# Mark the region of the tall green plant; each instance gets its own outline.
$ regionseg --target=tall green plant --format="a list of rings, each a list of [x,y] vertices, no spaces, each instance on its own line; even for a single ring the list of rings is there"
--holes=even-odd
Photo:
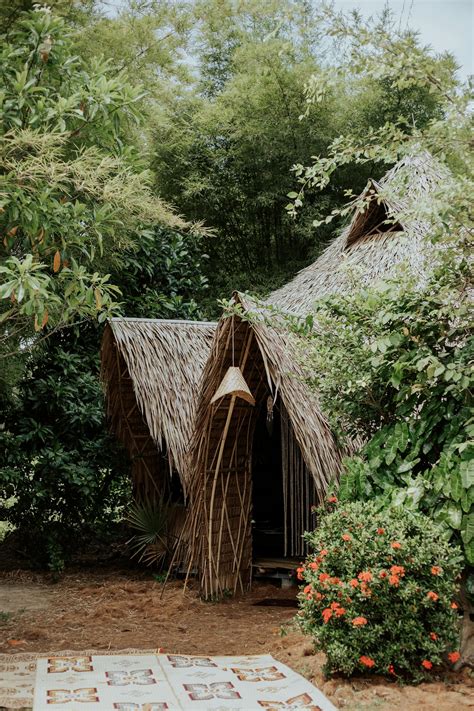
[[[38,8],[21,16],[2,40],[0,62],[1,99],[0,106],[0,157],[3,167],[0,184],[0,355],[9,357],[38,341],[40,336],[84,318],[104,319],[116,310],[119,294],[110,282],[109,271],[114,254],[133,244],[137,227],[160,224],[181,228],[185,225],[150,190],[150,178],[128,137],[140,118],[142,90],[127,83],[123,75],[115,73],[109,63],[99,59],[86,62],[75,54],[71,28],[46,8]]]

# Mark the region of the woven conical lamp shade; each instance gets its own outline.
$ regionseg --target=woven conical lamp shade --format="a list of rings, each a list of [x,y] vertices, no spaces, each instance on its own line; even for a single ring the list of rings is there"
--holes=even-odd
[[[253,405],[255,405],[255,400],[245,380],[242,372],[239,367],[230,366],[227,371],[211,401],[212,404],[224,396],[229,395],[239,397]]]

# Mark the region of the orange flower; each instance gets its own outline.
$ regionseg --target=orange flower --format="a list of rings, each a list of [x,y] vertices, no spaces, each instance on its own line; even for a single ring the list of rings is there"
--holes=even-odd
[[[349,541],[351,540],[351,536],[348,534],[344,534],[343,533],[342,538],[345,541]]]
[[[324,582],[328,580],[330,578],[329,574],[325,573],[321,573],[319,576],[319,580],[320,582]]]
[[[298,567],[296,571],[297,575],[297,579],[301,581],[303,580],[304,567]]]
[[[438,639],[438,635],[436,633],[432,632],[430,634],[430,638],[434,641],[436,641]]]
[[[336,496],[332,495],[334,496],[327,497],[329,498],[327,499],[328,503],[337,503],[338,500]]]
[[[404,576],[405,574],[405,569],[403,566],[393,565],[392,565],[390,569],[391,573],[394,575]]]
[[[341,607],[340,607],[335,610],[335,613],[338,618],[339,617],[343,616],[346,612],[345,608]]]
[[[435,575],[439,575],[442,571],[441,567],[437,566],[432,566],[431,571],[432,574]]]
[[[319,568],[319,564],[316,562],[311,562],[308,567],[313,570],[315,571],[316,570]]]
[[[333,577],[328,581],[332,584],[337,585],[342,585],[342,581],[337,577]]]
[[[388,671],[389,673],[394,675],[395,674],[395,670],[393,664],[390,664],[388,668]]]
[[[389,582],[390,584],[398,587],[400,580],[398,576],[394,575],[390,575],[389,578]]]
[[[455,663],[459,660],[461,655],[460,655],[459,651],[449,652],[448,657],[449,661],[454,664]]]
[[[433,601],[435,602],[436,601],[440,598],[439,597],[435,592],[431,591],[430,590],[427,594],[427,597]]]
[[[365,572],[361,572],[358,576],[359,580],[366,582],[370,582],[373,578],[372,574],[370,571],[366,571]]]
[[[334,610],[335,610],[340,607],[340,603],[336,602],[332,602],[330,606],[331,609]]]
[[[367,620],[366,618],[362,616],[355,617],[352,621],[353,626],[361,626],[366,625],[368,621]]]
[[[395,542],[391,542],[390,547],[391,545],[392,549],[400,549],[402,547],[400,543],[396,541]]]
[[[379,577],[383,579],[384,578],[386,578],[388,573],[386,571],[382,570],[379,575]]]
[[[360,586],[362,594],[363,594],[368,597],[370,597],[372,593],[371,589],[369,588],[365,582],[362,582]]]
[[[422,661],[422,665],[425,669],[429,670],[432,669],[433,664],[432,663],[432,662],[428,660],[424,660]]]
[[[325,597],[319,592],[316,592],[315,596],[317,600],[321,600]]]
[[[311,585],[309,583],[306,587],[305,585],[304,591],[303,589],[304,594],[308,595],[308,594],[312,593],[313,590]]]
[[[385,529],[383,528],[378,528],[377,530],[377,534],[379,535],[383,535],[385,533]]]
[[[319,557],[321,558],[325,557],[328,553],[328,550],[324,549],[320,551]]]
[[[375,665],[375,661],[369,657],[364,655],[359,658],[360,663],[370,668],[374,666]]]
[[[456,602],[452,602],[451,604],[451,608],[454,609],[458,609],[458,606]]]
[[[327,624],[333,614],[333,612],[331,609],[327,608],[325,608],[322,612],[322,616],[325,624]]]
[[[358,580],[356,579],[351,579],[350,583],[349,584],[351,587],[356,588],[359,584]]]

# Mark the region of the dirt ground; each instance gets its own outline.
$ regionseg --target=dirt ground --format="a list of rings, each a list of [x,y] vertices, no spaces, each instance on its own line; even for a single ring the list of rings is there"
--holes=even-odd
[[[217,603],[203,603],[192,589],[183,596],[182,584],[177,581],[168,584],[161,598],[162,584],[145,575],[131,571],[101,571],[80,570],[67,573],[59,583],[53,584],[44,576],[18,570],[0,575],[0,652],[50,652],[68,649],[77,650],[91,649],[102,650],[134,648],[143,649],[160,649],[170,653],[213,655],[271,654],[309,679],[324,692],[338,708],[350,711],[388,711],[394,709],[429,711],[453,711],[474,706],[473,674],[466,670],[458,674],[448,673],[432,682],[414,686],[405,686],[380,679],[325,680],[321,670],[325,657],[321,654],[313,654],[310,641],[294,629],[282,637],[281,626],[290,623],[295,613],[294,600],[297,588],[282,590],[270,584],[256,583],[250,595]],[[255,605],[264,600],[279,601],[278,605]]]

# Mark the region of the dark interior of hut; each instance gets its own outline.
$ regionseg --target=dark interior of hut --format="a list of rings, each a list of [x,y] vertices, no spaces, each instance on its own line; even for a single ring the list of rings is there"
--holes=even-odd
[[[260,405],[255,428],[252,453],[252,475],[253,497],[252,524],[253,558],[281,558],[284,554],[284,516],[282,462],[281,457],[281,439],[280,416],[278,403],[270,410],[265,399]]]

